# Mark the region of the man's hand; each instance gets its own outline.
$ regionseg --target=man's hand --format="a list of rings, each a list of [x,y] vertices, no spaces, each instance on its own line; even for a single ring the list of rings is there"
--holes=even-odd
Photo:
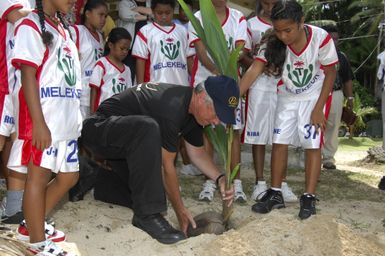
[[[181,231],[187,236],[187,230],[190,223],[194,229],[196,228],[196,224],[193,218],[193,217],[187,208],[184,207],[175,211],[177,216]]]
[[[227,202],[227,206],[231,206],[232,202],[233,204],[234,194],[234,189],[232,185],[230,189],[231,190],[225,190],[226,186],[225,182],[226,182],[225,176],[221,176],[218,182],[219,188],[221,194],[222,200]]]

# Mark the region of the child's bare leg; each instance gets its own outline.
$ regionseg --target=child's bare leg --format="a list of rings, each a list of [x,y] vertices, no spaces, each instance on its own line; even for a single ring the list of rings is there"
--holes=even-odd
[[[259,181],[264,181],[264,171],[265,151],[265,145],[253,145],[252,147],[252,151],[254,166],[256,178],[256,182]]]
[[[51,171],[47,169],[35,166],[31,161],[28,166],[28,170],[27,179],[25,186],[25,191],[23,199],[23,209],[26,222],[30,238],[30,242],[33,243],[40,242],[46,240],[45,236],[44,227],[46,197],[47,185],[51,177]]]
[[[63,197],[69,190],[71,188],[77,183],[79,176],[79,172],[66,172],[68,173],[59,172],[53,180],[48,184],[47,188],[46,199],[46,203],[45,207],[46,211],[46,215],[50,213],[51,211]]]
[[[271,187],[276,188],[281,188],[281,184],[287,168],[288,154],[288,145],[280,144],[275,144],[274,142],[272,149],[271,171],[272,178],[271,179]]]
[[[305,166],[306,188],[306,193],[313,194],[315,194],[316,188],[320,173],[321,169],[321,149],[307,149],[305,150],[306,154]]]
[[[230,169],[233,170],[238,163],[240,163],[241,158],[240,145],[240,135],[238,130],[234,130],[233,133],[233,140],[232,145],[231,158]],[[240,170],[239,170],[235,178],[238,179],[240,178]]]

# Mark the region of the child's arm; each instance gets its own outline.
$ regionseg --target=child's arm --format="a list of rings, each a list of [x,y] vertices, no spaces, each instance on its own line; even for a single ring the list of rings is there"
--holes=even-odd
[[[96,110],[98,106],[97,105],[96,100],[98,89],[95,87],[91,86],[90,95],[90,113],[93,114]]]
[[[140,84],[144,82],[145,67],[146,61],[146,60],[139,58],[137,58],[136,61],[136,76],[137,84]]]
[[[97,99],[101,89],[101,86],[103,86],[103,76],[104,76],[106,72],[105,67],[101,61],[98,61],[93,69],[92,74],[89,81],[90,93],[90,113],[93,114],[97,109],[100,103]]]
[[[204,42],[199,41],[195,41],[194,44],[196,52],[197,55],[199,60],[205,68],[209,70],[212,73],[216,75],[220,74],[219,73],[216,66],[211,60],[208,56],[206,48],[203,43]]]
[[[194,59],[195,55],[187,57],[187,62],[188,74],[191,75],[192,73],[193,66],[194,62]]]
[[[320,95],[314,108],[311,115],[311,123],[316,127],[321,128],[321,131],[325,131],[326,127],[326,119],[323,110],[327,99],[329,95],[333,88],[333,86],[336,76],[336,70],[335,65],[331,65],[333,66],[325,66],[324,68],[325,80],[324,78],[322,89]]]
[[[28,108],[32,121],[32,145],[38,149],[43,150],[47,148],[51,145],[52,140],[50,131],[44,119],[40,101],[39,90],[39,86],[36,79],[36,68],[26,65],[21,64],[20,68],[21,70],[21,75],[22,89]]]
[[[20,19],[26,16],[30,13],[30,10],[19,8],[21,9],[15,9],[10,12],[7,16],[6,19],[10,22],[14,24],[15,23]]]
[[[263,73],[265,64],[261,61],[257,60],[255,60],[250,67],[245,73],[242,78],[240,82],[240,95],[243,96],[257,78]]]

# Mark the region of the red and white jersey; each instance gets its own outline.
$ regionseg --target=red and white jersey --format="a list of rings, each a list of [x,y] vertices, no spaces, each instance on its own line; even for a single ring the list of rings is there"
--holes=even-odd
[[[175,84],[189,86],[188,77],[187,61],[188,47],[188,32],[182,25],[174,24],[171,26],[161,26],[154,22],[143,27],[139,30],[133,47],[132,54],[134,57],[146,60],[146,68],[144,81],[147,82],[149,81]]]
[[[278,88],[278,95],[296,101],[308,100],[318,98],[322,89],[325,76],[323,71],[323,67],[332,66],[338,63],[338,58],[334,43],[329,34],[324,30],[318,27],[310,25],[306,25],[309,32],[308,41],[304,48],[299,52],[297,52],[289,46],[286,47],[286,59],[283,68],[282,79],[279,83]],[[262,61],[266,61],[264,56],[261,52],[256,58]]]
[[[116,65],[112,63],[108,57],[101,57],[97,62],[94,68],[89,82],[89,86],[97,88],[97,96],[94,108],[95,110],[100,104],[100,103],[114,95],[119,93],[123,91],[128,88],[132,87],[131,76],[131,72],[129,67],[125,65],[123,69],[119,69]]]
[[[14,31],[15,25],[7,20],[6,17],[12,10],[19,9],[30,9],[34,8],[35,4],[34,0],[5,0],[0,2],[0,92],[6,93],[13,92],[18,86],[18,81],[15,75],[15,68],[11,64],[12,50],[14,47]]]
[[[14,10],[23,8],[23,0],[1,0],[0,3],[0,92],[8,94],[9,92],[9,87],[11,83],[11,78],[13,77],[10,63],[11,55],[12,55],[11,51],[14,46],[13,34],[14,30],[14,25],[7,20],[7,16],[10,12]]]
[[[248,39],[247,30],[247,23],[245,18],[243,14],[239,11],[231,8],[226,8],[226,18],[222,25],[222,28],[230,51],[235,48],[236,43],[241,42],[245,42],[245,44]],[[192,73],[192,83],[194,86],[206,80],[208,77],[214,75],[202,65],[198,59],[198,56],[195,56],[193,68]],[[194,42],[201,40],[197,36],[194,28],[190,22],[189,24],[189,46],[194,48]],[[195,13],[196,18],[202,23],[202,19],[200,11]]]
[[[264,34],[267,30],[272,28],[272,25],[268,23],[261,18],[257,16],[250,18],[247,22],[248,36],[248,40],[245,47],[251,49],[253,53],[257,53],[262,38]]]
[[[52,141],[73,139],[78,137],[80,133],[82,120],[80,112],[81,78],[80,63],[77,49],[68,32],[60,25],[56,26],[47,19],[45,21],[46,30],[50,32],[53,36],[52,45],[46,46],[43,42],[41,36],[41,29],[38,15],[34,10],[16,26],[15,33],[15,46],[13,54],[12,63],[18,69],[21,64],[33,67],[37,69],[36,78],[39,88],[40,102],[45,121],[51,133]],[[18,116],[16,119],[17,125],[18,138],[28,140],[32,138],[32,121],[24,96],[22,89],[19,93]]]
[[[103,37],[99,31],[97,39],[89,30],[86,26],[82,25],[75,25],[71,28],[71,32],[77,48],[79,52],[79,56],[81,65],[82,75],[81,77],[82,81],[82,87],[81,106],[90,106],[90,95],[89,80],[92,74],[92,71],[98,59],[103,56],[104,48],[104,42]]]

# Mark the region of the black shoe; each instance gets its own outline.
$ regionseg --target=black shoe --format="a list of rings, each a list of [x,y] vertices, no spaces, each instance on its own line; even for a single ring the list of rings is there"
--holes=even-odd
[[[301,220],[307,219],[308,218],[312,215],[315,215],[316,213],[316,207],[315,209],[316,201],[318,201],[318,200],[315,196],[308,194],[304,195],[302,195],[300,199],[300,211],[298,215]]]
[[[285,206],[283,197],[281,191],[275,191],[271,189],[268,189],[264,195],[259,202],[258,202],[252,206],[252,211],[259,213],[267,213],[271,211],[273,209],[277,209],[284,208]]]
[[[336,165],[332,163],[324,163],[323,166],[323,168],[330,170],[332,170],[336,169]]]
[[[1,216],[1,223],[6,224],[18,224],[24,220],[24,217],[23,212],[17,212],[16,214],[9,216],[5,215]]]
[[[383,176],[378,185],[378,188],[381,190],[385,190],[385,176]]]
[[[141,217],[134,215],[132,220],[132,224],[136,227],[141,229],[149,234],[153,238],[157,240],[161,243],[168,244],[172,244],[182,240],[186,239],[184,233],[173,228],[164,217],[160,213],[152,215]]]

